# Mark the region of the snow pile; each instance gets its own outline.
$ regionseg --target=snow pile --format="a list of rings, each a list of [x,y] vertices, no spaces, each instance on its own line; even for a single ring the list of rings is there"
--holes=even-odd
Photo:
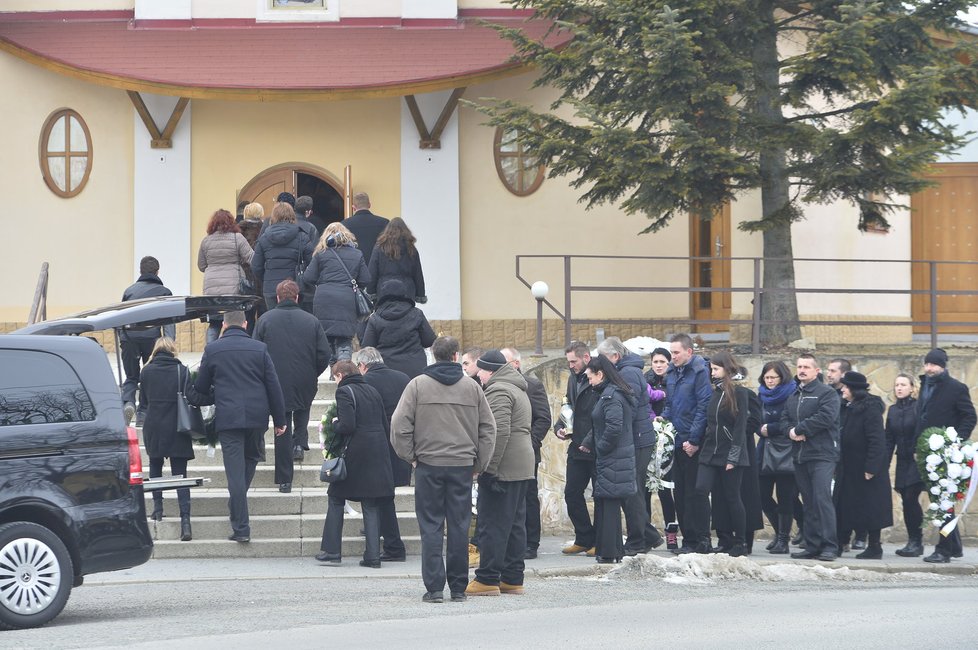
[[[669,349],[669,343],[661,341],[653,337],[641,336],[623,341],[624,346],[629,350],[641,356],[649,355],[657,348]]]
[[[941,577],[934,573],[886,573],[820,564],[816,565],[797,563],[761,564],[747,557],[734,558],[723,554],[704,555],[698,554],[686,554],[668,558],[651,555],[638,556],[626,559],[622,565],[607,574],[606,579],[615,580],[658,578],[673,584],[704,585],[727,580],[754,580],[762,582],[810,582],[831,581],[854,582],[882,582],[905,581],[909,579],[933,580]]]

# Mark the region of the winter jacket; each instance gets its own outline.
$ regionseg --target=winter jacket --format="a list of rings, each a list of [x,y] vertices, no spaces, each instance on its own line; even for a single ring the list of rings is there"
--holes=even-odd
[[[171,291],[165,286],[157,274],[144,274],[139,276],[136,282],[125,290],[122,297],[122,302],[137,300],[144,298],[166,296],[172,295]],[[160,328],[140,329],[132,329],[124,328],[120,336],[124,339],[148,339],[155,340],[161,336]],[[175,324],[162,327],[162,335],[175,339]]]
[[[969,439],[976,425],[976,412],[967,387],[961,382],[951,377],[946,370],[932,379],[923,374],[920,378],[920,395],[917,402],[917,434],[930,427],[944,427],[953,426],[963,441]],[[930,393],[928,384],[934,387]]]
[[[744,507],[746,530],[751,531],[764,529],[763,509],[761,503],[759,484],[759,464],[754,462],[757,457],[754,441],[755,436],[750,430],[750,415],[747,419],[748,425],[745,438],[744,456],[751,461],[751,466],[744,468],[741,484],[741,500]],[[729,508],[725,499],[715,499],[712,503],[712,512],[711,523],[714,530],[727,532],[735,528]],[[736,388],[739,403],[744,400],[750,402],[752,391],[746,387],[739,384]]]
[[[369,261],[377,239],[389,223],[388,219],[375,215],[368,209],[359,209],[349,218],[342,222],[356,238],[358,248],[362,252],[365,262]]]
[[[644,361],[639,355],[629,352],[615,364],[622,377],[632,388],[635,398],[633,414],[632,430],[636,449],[654,446],[656,441],[654,429],[650,417],[651,412],[647,390],[647,383],[643,373]]]
[[[327,336],[350,338],[356,333],[357,314],[355,298],[350,278],[352,276],[362,288],[371,278],[359,250],[353,246],[339,246],[325,249],[314,255],[304,273],[302,290],[308,293],[315,287],[313,314],[320,319]]]
[[[899,400],[890,407],[886,417],[885,431],[887,447],[887,459],[892,458],[895,451],[896,457],[896,466],[894,478],[894,489],[899,490],[923,482],[920,472],[914,457],[919,436],[917,429],[917,400],[909,396]]]
[[[496,437],[493,455],[486,470],[487,474],[493,475],[501,481],[519,481],[533,479],[535,462],[530,434],[531,418],[531,408],[529,399],[526,394],[527,382],[515,368],[507,364],[495,371],[485,385],[485,394],[496,424]]]
[[[746,389],[733,391],[737,406],[736,416],[730,414],[726,402],[730,397],[719,384],[715,389],[708,404],[707,413],[707,426],[699,456],[700,465],[723,466],[730,464],[743,467],[750,466],[750,459],[746,449],[746,425],[749,407]]]
[[[268,226],[264,233],[258,239],[251,262],[251,267],[255,276],[262,284],[264,297],[274,302],[277,285],[285,279],[300,280],[303,269],[312,256],[315,244],[296,224],[283,221]]]
[[[335,455],[344,447],[347,476],[344,480],[330,484],[328,490],[329,497],[358,501],[362,499],[392,497],[394,493],[394,484],[388,449],[388,424],[380,394],[372,387],[366,383],[361,375],[350,375],[342,379],[337,386],[336,393],[337,419],[334,430],[337,435],[337,443],[331,450]]]
[[[762,404],[763,414],[762,425],[767,425],[767,436],[759,436],[756,452],[757,466],[761,467],[764,449],[767,444],[775,444],[774,449],[789,449],[793,443],[788,437],[787,430],[782,430],[781,419],[788,398],[797,390],[798,384],[794,380],[788,383],[781,384],[772,389],[768,389],[762,382],[758,389],[758,396]]]
[[[541,461],[541,451],[542,443],[552,424],[552,416],[550,410],[549,398],[542,382],[534,376],[522,374],[527,383],[526,393],[531,405],[531,418],[530,435],[536,464]]]
[[[592,411],[592,433],[583,443],[595,452],[596,462],[593,484],[593,496],[597,498],[624,499],[637,492],[634,437],[631,432],[635,398],[610,382],[606,382],[596,390],[600,395]]]
[[[781,429],[786,434],[794,427],[796,435],[805,435],[807,440],[793,442],[793,460],[797,464],[815,461],[839,462],[839,419],[840,399],[838,393],[831,387],[816,379],[800,386],[787,400],[781,419]]]
[[[670,364],[666,377],[666,406],[661,416],[672,423],[676,430],[675,445],[678,450],[687,441],[696,446],[702,445],[706,427],[706,409],[712,394],[712,387],[708,365],[702,357],[694,354],[687,363],[680,367]]]
[[[285,406],[281,388],[272,360],[264,343],[251,338],[242,327],[228,327],[219,339],[206,346],[200,363],[198,375],[194,386],[197,394],[206,395],[213,393],[215,408],[215,424],[217,432],[238,429],[267,430],[270,414],[276,427],[285,426]]]
[[[246,277],[245,266],[249,268],[254,252],[243,235],[239,233],[215,232],[204,237],[199,246],[197,262],[198,269],[204,273],[203,288],[203,295],[235,295],[240,293],[240,281]]]
[[[385,280],[396,279],[404,283],[407,296],[413,299],[426,297],[426,290],[420,258],[416,250],[414,255],[410,255],[406,250],[402,250],[400,257],[396,259],[392,259],[381,249],[375,247],[369,259],[368,268],[370,272],[371,280],[366,287],[368,292],[372,294],[378,294],[378,289],[382,288]]]
[[[467,378],[457,362],[437,362],[428,367],[423,373],[409,382],[403,393],[392,418],[390,442],[399,457],[410,463],[419,462],[431,466],[472,467],[475,472],[484,471],[492,456],[495,439],[495,421],[485,396],[478,383]]]
[[[383,363],[370,364],[363,376],[366,383],[375,388],[380,395],[383,403],[385,415],[389,423],[406,386],[411,379],[402,372],[388,367]],[[393,449],[388,438],[388,447],[395,487],[410,485],[411,474],[412,470],[411,465],[398,457]]]
[[[841,429],[841,459],[835,480],[834,499],[839,530],[877,530],[893,525],[891,492],[881,402],[870,398],[850,402],[843,410]],[[866,473],[874,475],[869,481],[865,477]]]
[[[314,248],[318,243],[321,233],[314,224],[303,216],[295,214],[296,224],[299,228],[313,244]],[[271,224],[269,219],[261,222],[259,237],[264,234]]]
[[[293,300],[279,302],[275,308],[265,313],[258,321],[253,336],[257,340],[265,343],[274,364],[283,395],[286,411],[309,410],[318,389],[318,378],[330,364],[332,352],[319,320],[302,310]]]
[[[591,386],[584,371],[578,375],[571,373],[569,377],[566,392],[567,402],[574,411],[573,424],[567,458],[594,461],[595,457],[592,451],[587,453],[579,450],[584,441],[591,432],[592,428],[591,418],[593,409],[600,396]],[[554,432],[566,426],[558,416],[553,425]]]
[[[651,417],[655,417],[661,415],[665,407],[666,401],[666,375],[658,375],[651,369],[645,373],[645,378],[648,384],[649,403],[651,411]]]
[[[174,458],[191,459],[195,457],[190,436],[177,432],[176,394],[178,389],[178,372],[181,382],[188,381],[190,372],[181,362],[168,352],[159,351],[148,364],[143,367],[140,374],[140,405],[148,406],[143,427],[143,437],[147,455],[151,458]]]
[[[375,312],[368,317],[364,334],[360,341],[361,347],[376,347],[387,365],[404,373],[411,379],[422,373],[427,365],[425,349],[431,346],[437,337],[423,313],[415,307],[413,299],[393,294],[385,294],[378,303]],[[403,283],[389,281],[387,287],[394,283],[403,288]]]

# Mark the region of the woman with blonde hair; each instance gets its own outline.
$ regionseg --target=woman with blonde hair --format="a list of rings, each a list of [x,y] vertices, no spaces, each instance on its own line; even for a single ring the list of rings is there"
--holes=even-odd
[[[157,340],[147,365],[143,367],[140,376],[140,403],[148,406],[143,429],[144,442],[150,465],[150,478],[161,477],[165,458],[170,458],[171,476],[186,476],[187,463],[195,457],[190,437],[177,432],[177,394],[188,382],[189,371],[177,358],[178,351],[175,342],[170,337],[162,337]],[[190,497],[190,488],[179,488],[177,494],[181,523],[181,541],[192,540]],[[163,519],[163,494],[156,490],[153,494],[154,509],[150,516],[155,522]]]
[[[918,422],[915,378],[908,374],[902,373],[895,376],[893,393],[896,401],[888,410],[885,427],[885,435],[887,447],[887,463],[896,454],[896,467],[894,477],[894,490],[901,496],[908,541],[906,545],[895,552],[904,557],[917,557],[923,554],[922,534],[923,512],[920,503],[920,496],[925,488],[915,457],[918,436],[917,427]]]
[[[250,269],[253,251],[230,212],[224,209],[219,209],[211,216],[206,230],[207,234],[200,243],[197,261],[198,269],[204,273],[203,288],[203,295],[235,295],[241,293],[242,279],[247,278],[246,269]],[[206,334],[206,343],[218,339],[223,321],[219,318],[211,319]]]
[[[350,360],[352,356],[352,339],[356,332],[358,317],[354,292],[354,284],[363,288],[370,282],[371,277],[361,253],[356,246],[356,238],[341,222],[335,222],[328,225],[321,237],[303,277],[303,291],[314,291],[313,313],[321,322],[332,349],[334,360]]]

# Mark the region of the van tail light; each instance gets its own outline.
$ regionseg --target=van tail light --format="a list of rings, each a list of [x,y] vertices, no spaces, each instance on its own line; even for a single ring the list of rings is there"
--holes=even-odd
[[[139,444],[138,434],[134,427],[127,427],[129,459],[129,485],[143,485],[143,480],[141,454]]]

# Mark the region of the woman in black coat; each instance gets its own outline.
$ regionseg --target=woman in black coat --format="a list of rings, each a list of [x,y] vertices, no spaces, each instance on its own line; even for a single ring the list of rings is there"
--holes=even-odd
[[[601,354],[590,359],[585,372],[593,391],[600,395],[592,412],[592,429],[579,448],[586,453],[595,452],[596,468],[593,480],[593,493],[595,512],[595,554],[598,563],[620,563],[624,553],[622,537],[621,517],[625,500],[636,492],[634,439],[632,433],[632,423],[635,398],[631,387],[620,375],[612,362]]]
[[[328,508],[325,520],[320,554],[315,558],[331,566],[340,566],[345,500],[360,501],[366,544],[360,567],[381,568],[380,551],[379,509],[381,500],[394,497],[393,477],[388,449],[389,429],[381,396],[374,388],[366,383],[359,371],[350,361],[338,361],[333,368],[333,376],[338,382],[336,393],[337,417],[335,422],[336,446],[329,451],[334,455],[344,455],[348,475],[344,480],[330,484],[328,491]]]
[[[150,478],[161,477],[165,458],[170,458],[171,476],[186,476],[188,461],[195,457],[190,436],[177,433],[176,396],[180,386],[186,386],[190,371],[177,359],[177,348],[175,342],[168,337],[161,337],[156,342],[148,363],[142,369],[140,376],[140,403],[148,406],[143,428],[143,438],[150,465]],[[181,541],[192,540],[190,494],[189,488],[179,488],[177,493],[181,522]],[[150,518],[159,522],[163,517],[163,496],[161,491],[153,491],[154,508]]]
[[[841,380],[841,393],[846,406],[842,409],[840,426],[841,452],[834,492],[839,539],[848,539],[854,529],[868,530],[868,545],[865,551],[855,556],[858,559],[882,559],[882,550],[880,541],[881,529],[892,525],[892,504],[881,400],[867,398],[869,385],[864,375],[848,370]]]
[[[422,373],[428,365],[425,349],[431,346],[437,337],[427,320],[423,312],[415,307],[415,302],[407,287],[401,280],[392,277],[380,285],[380,297],[375,311],[367,320],[365,332],[360,342],[362,347],[375,347],[382,355],[385,363],[388,367],[402,372],[412,379]],[[378,254],[375,249],[374,258]]]
[[[913,377],[907,374],[898,374],[894,381],[894,394],[896,401],[889,409],[886,419],[885,432],[888,460],[896,453],[896,466],[893,489],[901,495],[905,524],[908,536],[908,542],[904,547],[896,551],[897,555],[905,557],[915,557],[923,555],[922,533],[923,513],[919,499],[925,487],[914,457],[919,435],[917,429],[917,401],[914,396],[915,384]]]
[[[297,224],[293,208],[287,203],[282,202],[275,205],[266,231],[259,236],[251,261],[251,266],[254,276],[261,283],[267,309],[274,309],[277,302],[275,289],[282,280],[291,279],[298,281],[313,252],[315,244]]]
[[[332,348],[334,358],[349,361],[352,357],[352,339],[355,334],[358,318],[352,280],[360,287],[366,287],[371,278],[361,253],[357,248],[354,235],[341,223],[333,222],[325,229],[303,276],[302,291],[314,291],[313,313],[320,320]]]
[[[386,279],[397,279],[404,283],[406,296],[419,303],[426,303],[426,288],[419,254],[415,246],[416,239],[400,217],[394,217],[388,224],[378,238],[371,254],[368,266],[371,278],[366,287],[370,294],[376,295]]]
[[[763,511],[767,516],[775,532],[775,537],[766,549],[773,554],[788,554],[789,543],[795,502],[798,494],[792,457],[793,444],[779,423],[787,400],[797,389],[797,385],[785,363],[781,361],[773,361],[763,365],[758,394],[762,405],[763,421],[759,434],[756,458],[759,469],[759,492]]]
[[[660,416],[665,407],[666,399],[666,376],[671,358],[671,352],[664,348],[656,348],[651,354],[651,369],[644,374],[649,387],[649,393],[650,407],[654,417]],[[678,537],[679,527],[674,496],[672,487],[658,490],[658,495],[663,515],[667,548],[671,550],[678,549]],[[673,467],[662,479],[671,483],[673,479]]]

